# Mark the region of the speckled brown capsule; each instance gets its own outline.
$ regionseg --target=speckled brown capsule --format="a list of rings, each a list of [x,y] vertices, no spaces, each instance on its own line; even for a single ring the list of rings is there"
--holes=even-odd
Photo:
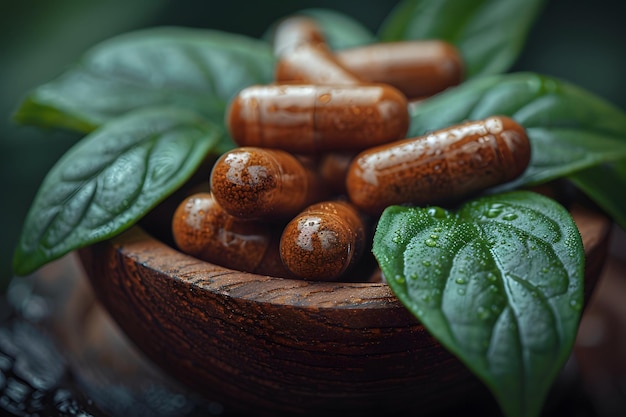
[[[464,68],[463,62],[457,49],[452,45],[446,42],[437,40],[421,40],[386,43],[379,43],[337,51],[335,55],[341,65],[359,78],[370,82],[387,83],[397,88],[410,98],[425,97],[435,94],[451,86],[459,84],[463,78]]]
[[[352,266],[357,262],[362,253],[365,240],[365,227],[356,209],[346,202],[336,201],[318,203],[310,206],[288,223],[283,231],[280,242],[280,252],[282,260],[288,270],[298,277],[308,280],[334,281],[338,279]]]
[[[180,203],[174,214],[172,222],[172,232],[177,247],[182,251],[199,259],[229,268],[247,272],[265,274],[282,277],[291,277],[290,273],[283,266],[278,254],[279,236],[267,223],[242,220],[231,216],[222,209],[210,193],[197,193],[188,197]]]
[[[509,117],[495,116],[483,120],[473,121],[439,130],[427,135],[373,148],[360,153],[351,163],[346,182],[349,199],[362,211],[372,214],[380,213],[385,207],[395,204],[410,203],[419,205],[439,203],[456,199],[492,186],[509,181],[520,175],[527,167],[530,157],[530,145],[524,128]]]
[[[216,162],[210,175],[211,190],[218,203],[230,214],[239,218],[278,220],[291,218],[312,202],[320,200],[324,193],[320,185],[320,181],[315,171],[301,162],[292,155],[282,150],[250,147],[241,147],[225,153]]]
[[[408,128],[409,120],[406,98],[395,88],[381,84],[361,86],[285,85],[252,86],[242,90],[231,103],[227,117],[227,123],[232,137],[239,146],[256,146],[282,149],[294,153],[318,153],[334,151],[356,151],[403,138]]]

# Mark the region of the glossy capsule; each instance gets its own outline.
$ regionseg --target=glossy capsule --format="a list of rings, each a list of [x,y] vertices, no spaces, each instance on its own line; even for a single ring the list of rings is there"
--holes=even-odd
[[[325,44],[325,38],[321,29],[314,19],[304,16],[291,16],[284,19],[277,24],[274,30],[272,41],[275,55],[280,57],[290,53],[296,47],[305,44],[316,44],[320,43]]]
[[[321,30],[313,19],[302,16],[294,16],[284,20],[277,26],[274,36],[274,49],[277,60],[275,71],[275,81],[279,83],[289,82],[294,83],[325,84],[346,85],[360,84],[362,80],[347,69],[339,62],[324,40]]]
[[[403,138],[408,128],[409,120],[406,98],[396,89],[385,84],[360,86],[288,85],[263,85],[253,86],[243,89],[231,103],[227,116],[227,123],[233,140],[240,146],[253,146],[283,149],[295,153],[320,153],[334,151],[357,151]]]
[[[530,159],[530,145],[524,128],[509,117],[495,116],[483,120],[473,121],[439,130],[429,134],[370,149],[359,154],[351,164],[346,181],[349,198],[360,210],[372,214],[378,214],[389,205],[406,203],[422,205],[452,201],[467,195],[514,179],[526,169]]]
[[[251,219],[281,220],[291,218],[308,205],[315,201],[319,201],[324,194],[316,172],[292,155],[282,150],[247,147],[241,147],[223,154],[215,163],[210,176],[211,190],[218,203],[231,215],[242,218]]]
[[[182,201],[175,211],[172,222],[172,232],[176,246],[182,251],[199,259],[229,268],[247,272],[265,274],[282,277],[287,277],[291,276],[283,266],[278,254],[279,237],[267,223],[241,220],[230,215],[223,210],[210,193],[203,192],[193,194]]]
[[[399,42],[379,43],[337,51],[335,55],[341,65],[359,78],[369,82],[387,83],[397,88],[410,98],[428,97],[461,82],[464,74],[464,66],[463,61],[457,49],[452,45],[446,42],[437,40],[420,40]]]
[[[352,266],[357,262],[363,251],[365,240],[365,228],[362,220],[356,209],[346,202],[340,201],[329,201],[311,205],[289,222],[283,231],[280,241],[280,252],[282,261],[288,270],[297,277],[308,280],[334,281],[338,279]]]
[[[363,82],[361,79],[341,64],[329,48],[323,43],[316,43],[314,44],[303,44],[293,47],[289,53],[284,55],[277,61],[275,69],[275,81],[281,83],[289,82],[294,83],[324,84],[337,85],[357,85]]]

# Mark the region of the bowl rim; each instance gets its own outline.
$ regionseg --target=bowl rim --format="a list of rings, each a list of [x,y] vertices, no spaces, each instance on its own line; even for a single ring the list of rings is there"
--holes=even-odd
[[[162,275],[185,282],[191,286],[221,296],[236,297],[242,300],[303,308],[328,309],[336,308],[353,310],[370,309],[383,310],[406,309],[385,282],[338,281],[334,282],[302,280],[269,276],[239,271],[201,260],[183,252],[152,235],[140,226],[136,225],[125,232],[103,243],[111,245],[122,258],[132,259],[134,263]],[[612,222],[607,216],[597,210],[575,203],[569,210],[579,229],[585,250],[586,266],[588,258],[602,256],[606,249],[609,238]],[[586,286],[589,277],[585,276]],[[591,288],[595,284],[595,276]]]

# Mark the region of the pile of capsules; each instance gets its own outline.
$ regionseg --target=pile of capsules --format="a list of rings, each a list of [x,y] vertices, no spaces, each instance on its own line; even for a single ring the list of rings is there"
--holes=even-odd
[[[192,194],[177,207],[172,224],[174,240],[180,250],[203,260],[237,270],[278,277],[328,281],[351,280],[347,274],[367,251],[373,226],[385,207],[396,204],[424,205],[445,203],[513,179],[525,170],[530,158],[530,146],[524,129],[509,117],[497,116],[453,126],[418,137],[405,139],[409,124],[408,106],[461,82],[464,64],[453,45],[438,40],[383,43],[333,52],[327,45],[316,22],[306,17],[292,16],[276,27],[273,45],[277,60],[274,84],[245,87],[230,103],[225,121],[237,148],[222,155],[213,166],[210,178],[210,192]]]

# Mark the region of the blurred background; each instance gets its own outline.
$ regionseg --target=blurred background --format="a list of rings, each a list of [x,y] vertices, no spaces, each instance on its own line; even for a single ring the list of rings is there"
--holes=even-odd
[[[23,0],[19,2],[4,2],[0,16],[0,92],[0,200],[0,294],[11,277],[11,258],[27,210],[43,177],[54,163],[79,137],[73,134],[14,125],[11,119],[12,114],[29,90],[52,79],[73,63],[93,44],[120,33],[142,28],[163,25],[175,25],[217,29],[259,37],[277,19],[304,8],[315,7],[331,8],[350,15],[375,32],[396,2],[379,0],[281,1],[276,0],[261,2],[249,0],[234,2],[198,0],[111,0],[104,2],[87,2],[80,0]],[[580,0],[550,0],[531,33],[524,50],[512,71],[533,71],[559,77],[579,85],[605,98],[621,108],[626,110],[626,49],[626,26],[623,21],[622,2],[618,0],[598,0],[592,3]]]

